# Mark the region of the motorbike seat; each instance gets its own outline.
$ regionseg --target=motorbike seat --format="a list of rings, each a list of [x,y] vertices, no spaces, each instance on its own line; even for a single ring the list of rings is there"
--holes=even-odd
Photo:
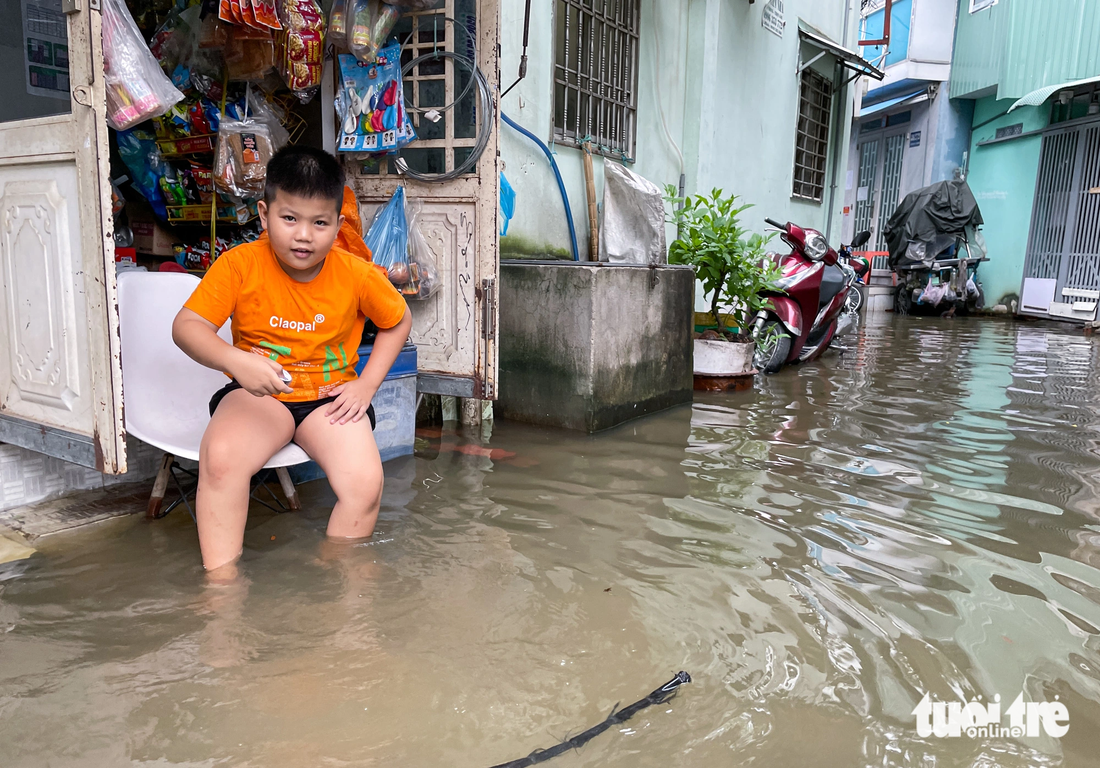
[[[819,299],[819,310],[824,307],[837,296],[845,286],[845,273],[837,266],[825,265],[822,275]]]

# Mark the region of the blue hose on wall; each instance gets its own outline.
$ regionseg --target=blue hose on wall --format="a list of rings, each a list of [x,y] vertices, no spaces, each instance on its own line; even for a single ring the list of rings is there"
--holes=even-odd
[[[546,144],[533,134],[515,122],[502,112],[501,117],[505,123],[537,144],[549,160],[557,182],[563,202],[570,235],[573,257],[573,261],[580,261],[578,243],[573,219],[566,189],[554,156]]]

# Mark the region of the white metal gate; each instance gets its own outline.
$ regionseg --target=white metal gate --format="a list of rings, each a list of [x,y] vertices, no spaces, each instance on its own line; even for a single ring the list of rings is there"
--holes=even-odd
[[[443,183],[418,182],[399,173],[394,160],[345,160],[350,183],[358,196],[366,224],[376,206],[384,203],[399,185],[405,185],[407,199],[423,202],[420,229],[439,265],[444,286],[428,301],[410,301],[414,324],[411,337],[418,349],[418,391],[469,398],[496,399],[499,250],[497,230],[499,183],[497,104],[488,145],[471,173]],[[411,111],[419,139],[401,154],[411,167],[426,174],[451,171],[468,158],[478,131],[489,115],[477,114],[477,84],[463,64],[453,58],[439,57],[423,62],[406,75],[406,98],[422,108],[438,108],[440,113],[429,116]],[[402,58],[403,65],[421,55],[443,50],[468,55],[476,52],[479,67],[494,89],[499,80],[499,0],[441,0],[434,9],[414,14],[397,31],[407,41]],[[451,110],[442,109],[457,100]]]
[[[1045,295],[1051,299],[1047,308],[1025,301],[1023,310],[1041,314],[1045,311],[1067,317],[1076,316],[1072,307],[1074,300],[1083,298],[1095,301],[1094,293],[1100,291],[1100,121],[1047,132],[1043,137],[1025,265],[1025,294],[1036,295],[1030,285],[1045,283],[1050,286]]]

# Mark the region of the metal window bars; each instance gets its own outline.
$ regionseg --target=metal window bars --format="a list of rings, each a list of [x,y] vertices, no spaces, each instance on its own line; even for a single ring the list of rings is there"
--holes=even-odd
[[[829,119],[831,114],[832,85],[826,78],[808,67],[801,72],[801,80],[792,196],[820,202],[823,196],[825,181],[828,150]]]
[[[555,0],[556,54],[554,73],[554,141],[573,146],[590,145],[594,152],[632,162],[635,149],[640,7],[640,0]]]

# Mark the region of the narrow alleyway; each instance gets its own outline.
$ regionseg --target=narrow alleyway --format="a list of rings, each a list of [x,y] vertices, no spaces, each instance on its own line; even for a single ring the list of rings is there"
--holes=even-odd
[[[381,524],[372,544],[344,549],[322,543],[329,496],[320,483],[305,487],[305,513],[255,517],[246,540],[243,581],[227,587],[204,587],[193,524],[182,510],[155,524],[131,517],[39,540],[36,556],[0,567],[0,761],[7,768],[50,766],[490,766],[549,746],[601,720],[616,704],[634,702],[682,668],[695,678],[669,705],[649,709],[550,766],[581,766],[986,766],[1095,765],[1100,744],[1100,343],[1063,324],[886,317],[873,318],[844,353],[758,380],[751,392],[697,396],[695,403],[592,436],[498,423],[487,445],[453,433],[423,433],[416,457],[389,464]],[[912,712],[924,690],[945,700],[999,691],[1005,710],[1022,690],[1031,701],[1062,701],[1071,725],[1064,738],[921,738]]]

